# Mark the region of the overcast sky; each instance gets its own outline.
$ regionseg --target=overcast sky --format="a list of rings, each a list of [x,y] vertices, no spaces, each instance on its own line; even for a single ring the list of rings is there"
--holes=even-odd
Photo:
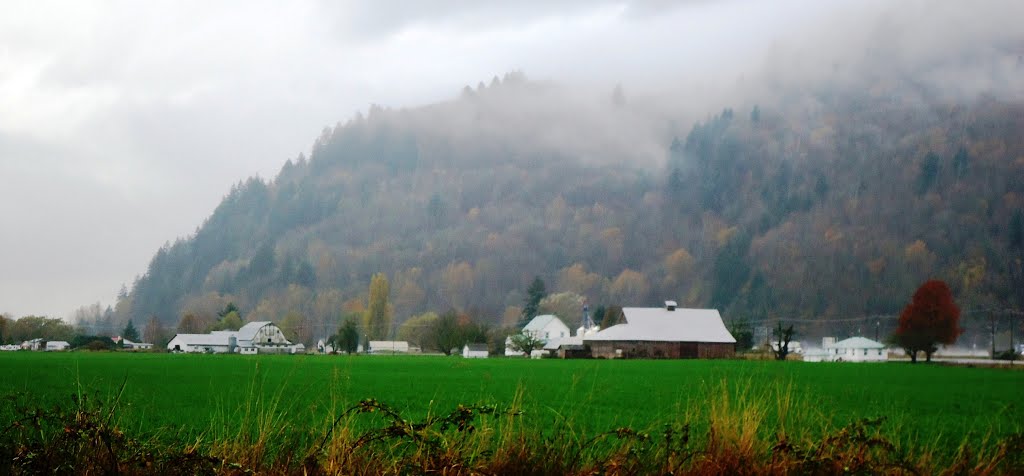
[[[516,69],[528,77],[608,91],[619,82],[631,93],[675,91],[674,104],[685,106],[690,99],[682,88],[731,84],[762,71],[798,70],[811,75],[871,46],[918,58],[945,54],[966,43],[975,46],[1020,37],[1023,2],[756,1],[752,0],[500,2],[460,1],[166,1],[4,1],[0,24],[0,312],[68,317],[75,308],[99,301],[110,305],[122,283],[130,286],[161,244],[194,232],[235,182],[251,175],[272,178],[284,161],[308,150],[323,127],[343,121],[374,103],[390,107],[413,107],[454,98],[461,88]]]

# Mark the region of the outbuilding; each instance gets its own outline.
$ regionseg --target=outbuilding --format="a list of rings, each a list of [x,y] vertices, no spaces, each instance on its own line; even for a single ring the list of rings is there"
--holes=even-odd
[[[369,341],[368,352],[370,354],[395,354],[400,353],[404,354],[409,352],[409,343],[406,341]]]
[[[489,354],[489,349],[487,343],[468,343],[463,346],[462,355],[465,358],[488,358]]]
[[[699,358],[725,358],[734,356],[736,340],[726,328],[719,312],[714,309],[695,309],[677,308],[675,301],[666,301],[665,306],[656,308],[622,308],[626,323],[615,325],[583,338],[583,343],[590,348],[592,356],[598,358],[657,358],[676,359]]]
[[[885,345],[873,340],[858,336],[836,342],[834,337],[823,337],[822,348],[808,351],[803,354],[804,361],[813,362],[887,362],[888,356]]]
[[[45,345],[45,351],[62,351],[66,350],[70,348],[70,343],[63,341],[47,341]]]

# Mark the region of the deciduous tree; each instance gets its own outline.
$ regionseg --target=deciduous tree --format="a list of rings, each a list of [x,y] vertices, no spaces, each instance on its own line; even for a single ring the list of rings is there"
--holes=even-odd
[[[626,323],[624,313],[621,306],[615,305],[611,305],[606,308],[600,316],[600,322],[598,323],[602,329],[606,329],[612,326],[619,324]],[[595,312],[595,316],[599,315]]]
[[[572,292],[563,292],[549,295],[542,299],[539,305],[539,313],[544,314],[552,314],[558,316],[562,321],[569,323],[575,322],[582,319],[582,311],[585,300],[584,297]]]
[[[243,322],[238,312],[237,311],[233,311],[224,316],[219,323],[222,330],[237,331],[243,326]]]
[[[179,322],[177,328],[177,333],[190,334],[198,333],[202,332],[203,327],[198,317],[193,313],[189,312],[184,315]]]
[[[438,317],[436,313],[432,312],[428,312],[423,314],[411,317],[398,327],[398,339],[406,341],[416,345],[422,348],[427,342],[431,330]]]
[[[487,327],[475,322],[466,315],[459,316],[453,309],[433,321],[426,339],[430,346],[446,355],[450,355],[468,342],[478,343],[487,341],[488,331]]]
[[[57,340],[70,341],[74,334],[74,329],[62,320],[57,318],[51,318],[36,316],[25,316],[14,321],[9,327],[10,339],[15,342],[20,342],[36,338],[41,338],[46,341],[53,341]]]
[[[166,339],[163,326],[159,319],[154,315],[150,317],[143,330],[143,338],[145,342],[154,344],[154,346],[163,346]]]
[[[364,316],[365,329],[369,340],[383,340],[387,338],[391,330],[392,313],[388,302],[389,292],[389,283],[386,276],[382,273],[377,273],[372,277],[369,290],[369,303]]]
[[[521,332],[510,337],[510,348],[515,351],[524,353],[528,357],[530,356],[533,350],[542,348],[546,344],[545,340],[536,336],[529,332]]]
[[[307,318],[299,312],[294,310],[288,312],[281,322],[280,327],[287,339],[293,343],[302,343],[307,345],[311,343],[312,337],[309,324]]]
[[[785,360],[790,352],[789,345],[795,334],[793,325],[783,328],[782,322],[780,320],[773,332],[776,339],[776,342],[772,349],[776,360]]]
[[[959,325],[960,309],[954,302],[951,291],[945,282],[938,280],[928,280],[913,295],[912,302],[905,307],[900,316],[899,325],[894,337],[895,342],[906,350],[914,364],[917,360],[917,352],[924,351],[926,360],[930,362],[932,355],[937,349],[937,344],[953,344],[963,331]]]
[[[359,340],[359,333],[356,320],[353,316],[349,316],[344,321],[335,335],[330,337],[328,341],[335,347],[336,351],[343,351],[349,354],[353,354],[358,350]]]
[[[611,285],[610,292],[612,298],[621,303],[629,303],[644,302],[647,298],[650,292],[650,287],[646,278],[642,273],[629,269],[624,269],[618,276]]]
[[[8,333],[8,327],[10,320],[5,316],[0,314],[0,344],[5,344],[7,339]]]

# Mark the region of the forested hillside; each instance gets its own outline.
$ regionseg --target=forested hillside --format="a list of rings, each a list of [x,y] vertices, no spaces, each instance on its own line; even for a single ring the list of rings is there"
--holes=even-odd
[[[188,312],[210,322],[229,301],[237,304],[245,320],[289,320],[302,341],[327,336],[335,330],[343,313],[363,308],[372,274],[383,272],[390,282],[390,300],[397,323],[424,312],[455,309],[492,324],[513,322],[534,276],[540,276],[550,292],[577,292],[595,308],[608,305],[645,306],[673,298],[688,306],[717,307],[732,322],[785,318],[817,321],[802,325],[804,334],[853,332],[866,315],[896,315],[919,284],[932,277],[948,281],[963,309],[1018,307],[1012,289],[1021,289],[1020,274],[1011,271],[1024,246],[1024,105],[991,96],[952,100],[905,82],[839,90],[811,89],[724,108],[681,131],[666,123],[643,131],[618,92],[604,106],[615,119],[598,127],[600,137],[578,137],[566,123],[600,120],[587,112],[542,107],[559,87],[513,75],[465,90],[457,100],[411,110],[371,109],[368,114],[323,131],[309,154],[287,162],[274,179],[251,178],[237,184],[195,234],[163,247],[106,319],[144,323],[153,316],[172,327]],[[968,331],[980,332],[981,312],[965,315]],[[653,162],[647,142],[652,137],[658,148]]]

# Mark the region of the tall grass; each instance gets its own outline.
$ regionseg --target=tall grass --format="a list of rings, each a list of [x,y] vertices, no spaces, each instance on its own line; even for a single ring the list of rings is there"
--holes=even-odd
[[[886,417],[860,419],[838,428],[804,429],[793,423],[811,421],[821,410],[810,407],[808,398],[787,382],[758,386],[724,379],[704,384],[700,395],[686,410],[655,428],[616,427],[592,434],[579,431],[571,413],[530,414],[523,411],[523,390],[505,405],[473,404],[444,409],[432,408],[423,418],[411,418],[382,401],[367,399],[348,404],[339,396],[329,418],[302,424],[302,407],[290,401],[284,387],[268,394],[257,370],[250,381],[249,398],[234,406],[223,402],[206,430],[196,438],[175,442],[134,439],[123,431],[118,415],[122,389],[106,398],[92,397],[86,390],[78,390],[67,407],[35,408],[24,394],[7,396],[3,413],[5,431],[0,436],[0,474],[185,474],[200,473],[229,474],[657,474],[1022,474],[1024,468],[1024,434],[999,439],[964,440],[952,458],[942,458],[930,444],[899,445],[890,440]]]

